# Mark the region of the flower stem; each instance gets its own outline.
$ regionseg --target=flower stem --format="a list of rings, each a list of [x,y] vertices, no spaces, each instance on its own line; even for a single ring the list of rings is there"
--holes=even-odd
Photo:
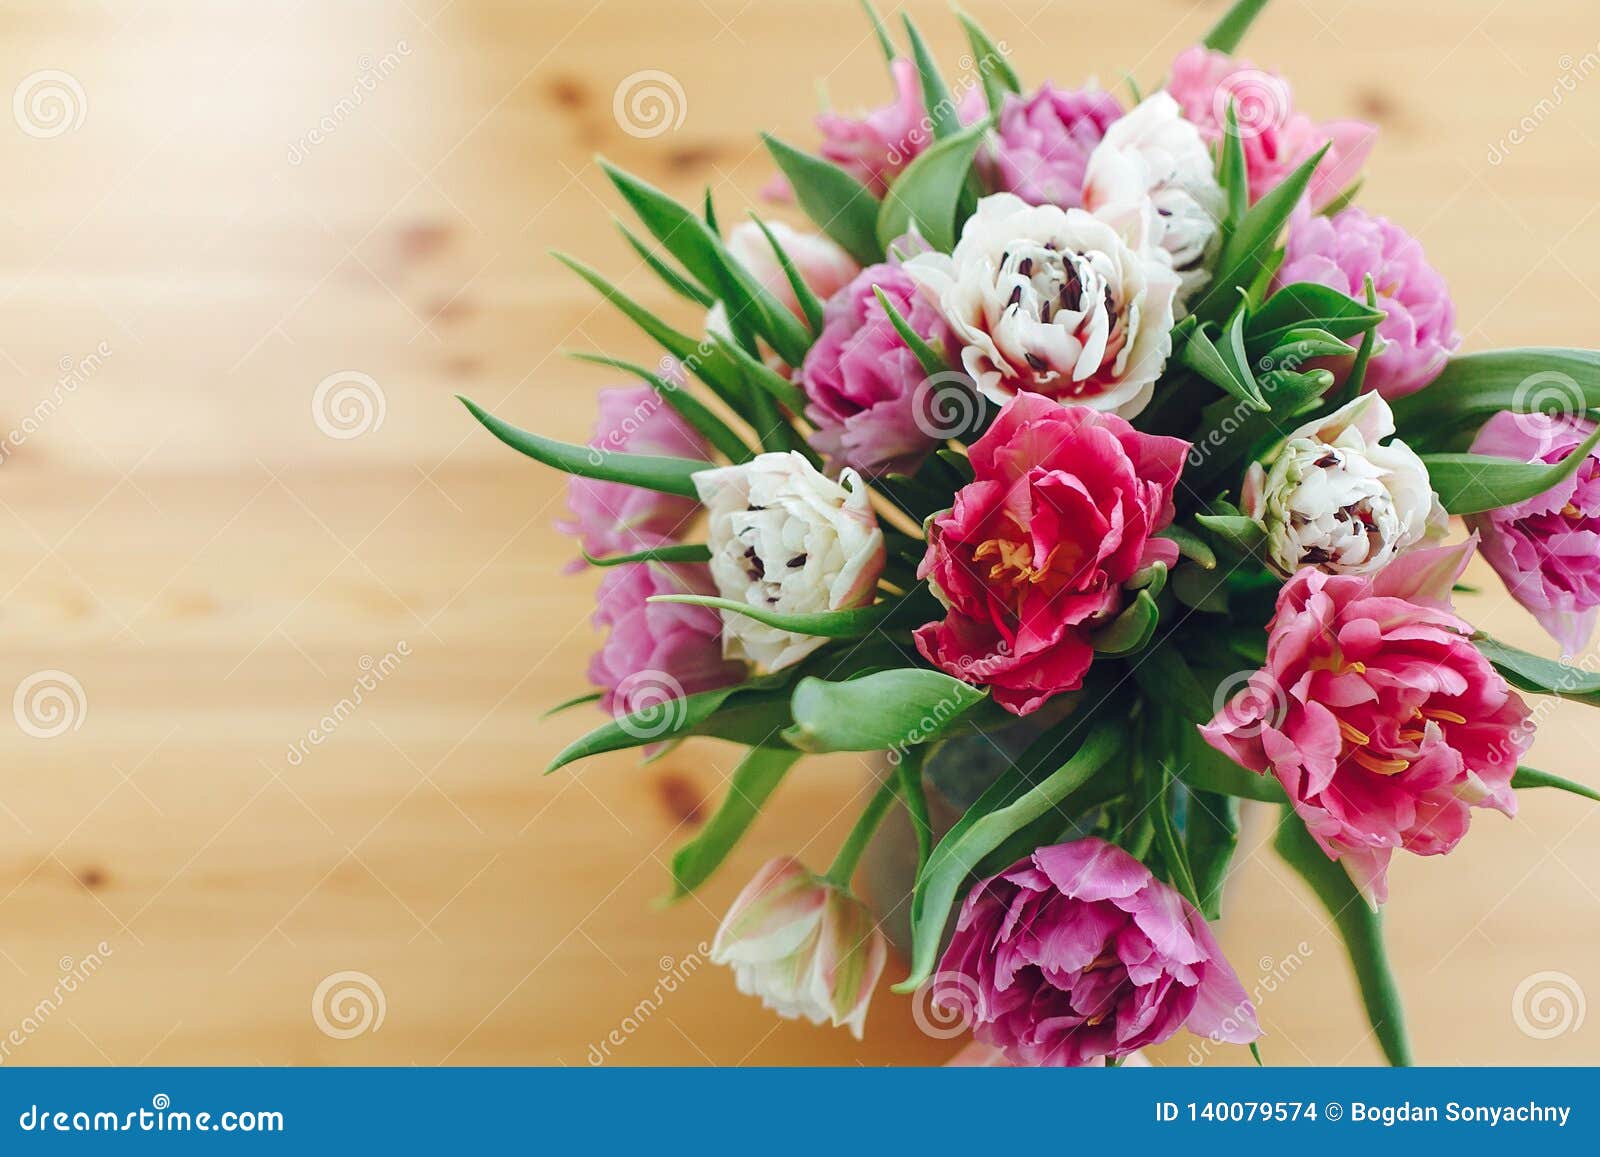
[[[896,781],[891,777],[884,780],[845,840],[824,878],[829,883],[842,889],[848,890],[857,865],[879,824],[896,798]]]

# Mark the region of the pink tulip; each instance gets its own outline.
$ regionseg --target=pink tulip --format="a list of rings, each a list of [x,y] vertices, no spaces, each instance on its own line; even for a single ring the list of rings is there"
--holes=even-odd
[[[1513,816],[1517,806],[1510,784],[1520,756],[1533,740],[1527,707],[1470,641],[1474,629],[1450,610],[1450,590],[1473,551],[1473,540],[1458,546],[1411,551],[1373,575],[1331,575],[1310,567],[1299,570],[1283,587],[1270,625],[1266,664],[1201,733],[1210,744],[1249,770],[1275,775],[1320,848],[1343,865],[1355,885],[1374,907],[1387,899],[1386,868],[1396,848],[1427,856],[1447,853],[1465,836],[1473,807],[1491,807]]]

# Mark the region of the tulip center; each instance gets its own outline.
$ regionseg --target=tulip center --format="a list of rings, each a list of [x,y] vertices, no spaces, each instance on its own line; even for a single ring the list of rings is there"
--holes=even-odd
[[[976,564],[988,563],[985,577],[991,585],[1009,589],[1017,600],[1028,589],[1036,589],[1048,596],[1060,589],[1075,573],[1083,552],[1080,546],[1067,541],[1057,542],[1040,559],[1020,524],[1008,517],[1008,528],[1016,532],[1015,536],[995,536],[980,542],[971,555]]]
[[[1125,341],[1125,328],[1111,280],[1093,256],[1065,251],[1055,241],[1018,243],[1003,253],[994,277],[997,294],[1005,303],[996,324],[1004,333],[1002,348],[1022,348],[1022,357],[1036,385],[1047,386],[1065,377],[1069,383],[1064,396],[1080,396],[1097,392],[1099,371],[1106,363],[1114,363]],[[1062,364],[1060,339],[1039,332],[1039,327],[1058,327],[1075,336],[1080,350],[1069,363]]]

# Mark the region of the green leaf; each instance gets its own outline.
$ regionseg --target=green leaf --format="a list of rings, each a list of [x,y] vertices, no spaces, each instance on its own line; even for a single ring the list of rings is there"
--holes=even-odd
[[[1479,633],[1473,637],[1474,645],[1515,688],[1532,693],[1547,694],[1600,707],[1600,676],[1555,660],[1544,659]]]
[[[1423,455],[1422,459],[1433,487],[1446,511],[1456,515],[1473,514],[1514,504],[1548,491],[1572,475],[1600,442],[1600,428],[1558,463],[1526,463],[1511,459],[1465,453]]]
[[[639,562],[684,563],[709,561],[711,554],[709,547],[701,544],[675,544],[630,553],[605,557],[596,557],[583,550],[582,555],[589,565],[603,568]]]
[[[708,229],[714,234],[721,234],[715,211],[711,186],[707,186],[704,192],[703,203],[703,220]]]
[[[868,607],[825,612],[791,614],[776,612],[737,601],[713,596],[689,595],[657,595],[649,597],[648,602],[677,603],[710,607],[726,612],[743,615],[775,628],[809,636],[842,639],[859,638],[868,634],[882,622],[894,605],[883,601]]]
[[[925,868],[933,847],[933,834],[922,769],[928,747],[918,746],[905,750],[895,762],[895,772],[900,796],[907,809],[915,836],[918,852],[917,874],[920,875]]]
[[[479,422],[506,445],[547,465],[571,474],[637,486],[660,492],[692,498],[698,498],[692,479],[694,474],[710,468],[711,463],[688,459],[618,453],[555,441],[511,425],[489,414],[467,397],[457,396]]]
[[[1518,766],[1510,785],[1518,789],[1541,788],[1554,788],[1569,792],[1600,803],[1600,790],[1588,786],[1566,778],[1526,766]]]
[[[1226,233],[1231,233],[1243,219],[1249,208],[1249,189],[1247,165],[1241,136],[1238,130],[1235,102],[1230,98],[1226,109],[1225,128],[1218,155],[1218,181],[1224,193],[1226,206],[1225,217]]]
[[[765,236],[779,263],[813,334],[820,333],[823,323],[823,304],[795,267],[790,257],[768,225],[758,216],[752,213],[751,217]]]
[[[712,335],[712,343],[739,367],[747,384],[757,386],[760,391],[796,413],[802,412],[808,402],[802,390],[756,357],[719,335]]]
[[[1339,338],[1349,338],[1372,330],[1383,320],[1385,313],[1374,305],[1365,304],[1337,290],[1316,283],[1298,282],[1279,289],[1250,317],[1246,332],[1247,342],[1252,349],[1273,349],[1283,344],[1293,332],[1307,328],[1316,328]]]
[[[664,262],[639,238],[634,234],[619,220],[614,219],[618,229],[635,252],[674,292],[704,308],[710,308],[716,299],[697,285],[687,276]]]
[[[1189,559],[1205,570],[1213,570],[1218,563],[1215,554],[1209,545],[1199,536],[1179,525],[1174,524],[1157,533],[1156,537],[1162,537],[1173,541],[1177,546],[1181,557]]]
[[[711,357],[702,342],[675,329],[639,305],[597,272],[575,259],[558,252],[552,255],[587,282],[608,301],[661,345],[669,353],[689,367],[709,385],[731,406],[737,409],[741,399],[738,392],[740,385],[736,369],[721,358]]]
[[[927,46],[909,15],[903,15],[903,21],[919,76],[924,105],[935,139],[947,139],[960,130],[960,124],[957,107]]]
[[[713,874],[743,836],[769,797],[802,754],[796,751],[769,747],[753,747],[733,771],[723,802],[701,831],[677,850],[672,859],[673,888],[663,902],[670,902],[688,895]]]
[[[879,286],[874,285],[873,290],[890,323],[916,357],[924,373],[930,377],[950,372],[949,361],[915,331]]]
[[[571,355],[577,360],[620,370],[638,377],[652,388],[661,399],[675,410],[714,447],[735,463],[748,461],[753,455],[742,439],[715,414],[685,390],[639,365],[603,355],[575,352]]]
[[[1141,589],[1131,603],[1110,623],[1094,632],[1091,639],[1094,650],[1106,655],[1123,656],[1141,652],[1149,643],[1159,622],[1159,611],[1149,589]]]
[[[1321,850],[1292,809],[1284,808],[1274,845],[1281,858],[1303,878],[1335,921],[1345,941],[1370,1023],[1387,1059],[1392,1065],[1406,1066],[1412,1063],[1399,990],[1387,958],[1381,915],[1368,907],[1353,885],[1344,869]]]
[[[1006,54],[991,40],[974,19],[957,8],[956,15],[967,34],[972,56],[984,87],[987,106],[992,113],[998,114],[1002,107],[1006,93],[1020,94],[1022,90],[1020,79],[1006,58]]]
[[[887,62],[893,62],[898,55],[894,45],[888,34],[882,21],[870,0],[860,0],[862,7],[872,26],[877,40]]]
[[[887,750],[900,753],[935,739],[960,726],[968,711],[987,700],[986,692],[943,673],[923,668],[905,668],[878,672],[843,681],[806,677],[796,685],[790,705],[795,724],[783,735],[787,743],[811,753]]]
[[[1242,470],[1241,463],[1259,449],[1279,439],[1334,383],[1332,372],[1319,369],[1307,372],[1273,370],[1259,376],[1258,383],[1271,408],[1270,413],[1239,413],[1238,403],[1225,398],[1205,409],[1199,429],[1192,441],[1200,461],[1186,470],[1185,482],[1190,490],[1203,491],[1232,470]]]
[[[879,210],[876,228],[880,248],[884,248],[916,226],[925,240],[936,250],[947,253],[953,248],[957,235],[957,212],[975,156],[990,125],[990,119],[985,119],[939,141],[915,158],[890,188]]]
[[[883,261],[884,245],[878,241],[877,224],[880,214],[880,203],[865,186],[836,164],[800,151],[767,134],[763,134],[763,140],[776,163],[794,190],[799,205],[815,225],[847,251],[863,267]]]
[[[1172,775],[1164,762],[1156,760],[1153,767],[1147,764],[1140,779],[1148,792],[1146,810],[1154,820],[1156,844],[1166,865],[1169,882],[1197,908],[1201,907],[1200,897],[1185,850],[1177,835],[1172,808],[1173,804]]]
[[[1319,215],[1327,217],[1335,216],[1353,203],[1364,185],[1365,177],[1359,177],[1318,211]]]
[[[1229,591],[1226,574],[1220,575],[1202,570],[1195,566],[1179,566],[1171,577],[1171,587],[1173,595],[1182,605],[1207,614],[1229,614]]]
[[[554,758],[546,770],[548,774],[576,761],[596,755],[663,742],[695,732],[712,717],[740,706],[757,706],[776,700],[786,712],[788,695],[782,690],[791,673],[780,672],[731,686],[700,692],[650,705],[627,715],[611,720],[571,743]]]
[[[1248,288],[1277,252],[1277,240],[1311,178],[1330,146],[1325,146],[1251,207],[1225,242],[1217,262],[1217,273],[1193,312],[1202,321],[1218,321],[1232,310],[1239,289]]]
[[[1209,32],[1203,41],[1205,47],[1214,51],[1231,54],[1236,50],[1250,26],[1266,5],[1269,0],[1237,0],[1230,9]]]
[[[1333,401],[1335,409],[1358,396],[1364,389],[1367,372],[1376,346],[1377,332],[1375,326],[1364,333],[1357,353],[1338,398]],[[1377,310],[1376,292],[1371,274],[1364,274],[1364,297],[1369,308]]]
[[[1070,720],[1049,730],[973,804],[934,850],[918,880],[912,901],[913,959],[910,975],[893,989],[898,992],[912,992],[932,975],[941,936],[959,893],[971,870],[1009,835],[1055,809],[1112,758],[1120,747],[1119,732],[1125,724],[1108,721],[1096,724],[1073,755],[1035,785],[1032,776],[1055,761],[1057,748],[1081,726],[1081,721]]]
[[[1437,444],[1428,440],[1462,425],[1478,426],[1492,414],[1503,410],[1577,415],[1600,407],[1600,351],[1552,348],[1529,348],[1482,353],[1452,358],[1432,384],[1391,404],[1398,425],[1410,446]]]
[[[1215,535],[1224,544],[1241,555],[1253,554],[1265,539],[1266,533],[1264,527],[1255,520],[1243,515],[1224,515],[1198,514],[1194,518],[1198,524]]]
[[[1169,573],[1166,562],[1158,560],[1135,572],[1125,583],[1125,588],[1147,594],[1151,600],[1158,598],[1165,587]]]
[[[543,720],[551,718],[572,708],[586,704],[598,702],[605,696],[603,692],[595,691],[570,698],[546,710],[539,718]]]
[[[1261,395],[1252,375],[1247,381],[1234,367],[1233,360],[1225,357],[1207,334],[1203,326],[1194,329],[1182,347],[1178,357],[1178,362],[1224,390],[1254,410],[1264,413],[1271,408]]]
[[[800,365],[810,344],[810,336],[795,316],[751,275],[727,250],[718,235],[698,216],[660,190],[601,159],[601,167],[650,232],[703,285],[715,292],[727,307],[730,326],[748,325],[760,333],[789,365]]]

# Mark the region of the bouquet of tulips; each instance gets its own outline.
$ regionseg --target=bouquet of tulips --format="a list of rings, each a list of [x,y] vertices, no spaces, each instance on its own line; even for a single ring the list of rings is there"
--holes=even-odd
[[[587,447],[557,442],[467,406],[512,449],[572,475],[568,529],[602,577],[594,621],[610,633],[588,671],[607,719],[554,762],[708,736],[746,748],[717,811],[673,858],[673,894],[686,895],[718,869],[784,776],[809,752],[883,752],[881,784],[824,873],[783,857],[758,871],[721,923],[711,954],[778,1014],[861,1030],[888,955],[879,921],[851,889],[858,862],[884,816],[903,807],[917,838],[906,977],[893,987],[954,1011],[995,1061],[1033,1065],[1113,1064],[1179,1030],[1256,1050],[1256,1011],[1213,936],[1245,800],[1278,805],[1277,850],[1311,887],[1343,934],[1377,1039],[1395,1064],[1409,1055],[1379,918],[1392,856],[1446,854],[1465,837],[1476,809],[1516,814],[1518,788],[1592,789],[1521,763],[1535,731],[1530,693],[1600,704],[1600,675],[1512,648],[1475,630],[1451,602],[1475,550],[1570,656],[1585,649],[1600,600],[1600,354],[1555,348],[1462,355],[1446,284],[1404,229],[1353,204],[1376,130],[1355,122],[1318,122],[1293,107],[1286,82],[1231,55],[1266,0],[1241,0],[1151,93],[1023,86],[998,44],[966,17],[968,76],[952,86],[909,20],[903,53],[869,7],[896,99],[863,115],[824,114],[817,153],[765,139],[780,176],[770,198],[809,217],[805,229],[755,217],[723,232],[710,199],[692,209],[611,165],[605,170],[643,229],[623,232],[642,263],[684,301],[698,334],[643,307],[586,264],[560,258],[660,348],[646,363],[584,354],[639,383],[601,393],[599,429]],[[938,822],[928,803],[940,769],[982,776],[952,823]]]

